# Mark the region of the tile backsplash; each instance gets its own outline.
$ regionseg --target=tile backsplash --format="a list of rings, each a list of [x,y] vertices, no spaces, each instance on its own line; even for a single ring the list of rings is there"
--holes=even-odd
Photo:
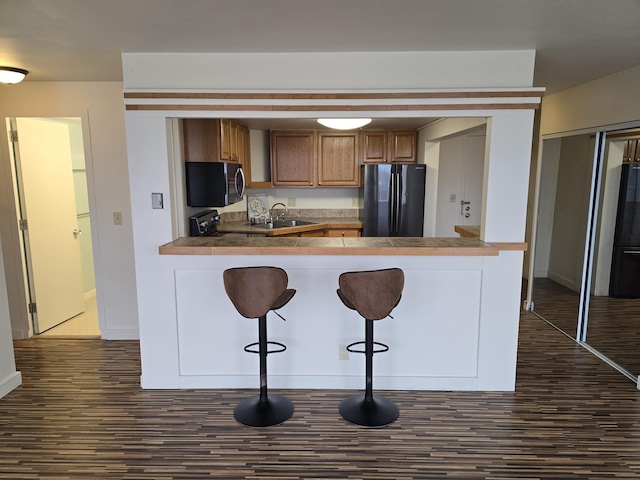
[[[358,218],[359,214],[359,209],[355,208],[345,209],[307,209],[287,208],[287,217],[292,218]],[[221,222],[225,222],[248,221],[247,211],[237,211],[235,212],[227,212],[221,213]]]

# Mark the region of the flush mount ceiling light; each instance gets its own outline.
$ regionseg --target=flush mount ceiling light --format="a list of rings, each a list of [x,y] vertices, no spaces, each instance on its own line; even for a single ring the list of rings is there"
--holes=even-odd
[[[28,73],[28,71],[23,69],[12,67],[0,66],[0,82],[7,84],[15,84],[21,82],[25,77]]]
[[[322,125],[332,129],[349,130],[359,128],[364,126],[368,124],[372,121],[371,118],[334,118],[332,119],[318,119],[317,121]]]

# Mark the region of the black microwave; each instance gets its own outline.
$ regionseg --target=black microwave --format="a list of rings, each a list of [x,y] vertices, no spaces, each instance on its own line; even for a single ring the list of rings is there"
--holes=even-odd
[[[243,171],[240,165],[235,163],[215,162],[185,162],[185,174],[187,205],[195,207],[221,207],[241,201],[245,190],[245,180]]]

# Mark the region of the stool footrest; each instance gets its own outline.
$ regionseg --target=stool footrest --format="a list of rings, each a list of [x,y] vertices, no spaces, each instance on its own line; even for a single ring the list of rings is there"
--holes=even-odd
[[[352,347],[359,345],[364,345],[367,343],[364,341],[357,341],[359,342],[354,342],[346,346],[346,350],[352,353],[366,353],[366,350],[356,350]],[[374,341],[372,344],[383,348],[377,350],[373,349],[373,353],[381,353],[385,352],[389,350],[389,346],[380,342]]]
[[[272,341],[268,341],[266,345],[276,345],[281,348],[271,350],[267,350],[266,354],[276,353],[280,353],[285,351],[287,347],[283,344],[279,342]],[[250,344],[249,344],[244,347],[244,351],[250,353],[254,353],[258,354],[260,353],[259,349],[252,349],[252,347],[259,346],[259,342],[255,342]]]

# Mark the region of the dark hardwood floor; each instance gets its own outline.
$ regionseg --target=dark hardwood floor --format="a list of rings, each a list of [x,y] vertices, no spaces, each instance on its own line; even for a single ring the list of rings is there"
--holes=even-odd
[[[606,296],[591,296],[589,300],[589,313],[586,343],[635,376],[640,376],[640,299],[617,298]],[[547,278],[536,278],[534,284],[534,296],[535,312],[574,338],[576,337],[579,297],[578,293]]]
[[[295,404],[294,416],[282,425],[261,429],[240,426],[233,418],[235,403],[255,391],[214,390],[146,391],[139,388],[140,364],[138,342],[89,340],[30,340],[15,342],[17,365],[23,376],[23,385],[0,400],[0,478],[5,479],[303,479],[467,479],[579,479],[640,478],[640,393],[635,384],[534,315],[522,313],[516,392],[439,392],[393,391],[386,394],[400,406],[400,419],[384,429],[363,429],[344,422],[338,413],[338,404],[350,391],[289,390],[284,392]]]

